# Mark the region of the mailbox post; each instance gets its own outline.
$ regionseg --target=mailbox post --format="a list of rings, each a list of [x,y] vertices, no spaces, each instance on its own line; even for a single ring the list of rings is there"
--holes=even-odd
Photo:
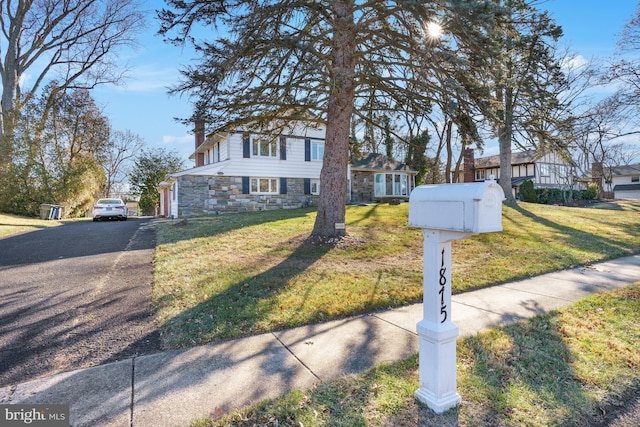
[[[423,287],[423,319],[416,325],[419,338],[419,375],[420,387],[416,392],[416,398],[425,404],[437,413],[441,413],[457,405],[462,400],[456,391],[456,341],[459,331],[457,326],[452,322],[451,309],[451,241],[468,237],[475,234],[502,230],[502,204],[504,193],[501,187],[493,179],[486,182],[419,186],[411,192],[409,203],[409,226],[421,228],[423,233]]]

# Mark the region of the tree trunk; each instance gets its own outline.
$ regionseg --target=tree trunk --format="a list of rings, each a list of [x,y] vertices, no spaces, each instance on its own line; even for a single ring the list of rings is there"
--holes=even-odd
[[[447,156],[445,170],[445,183],[452,183],[451,175],[452,155],[452,133],[453,121],[449,120],[447,124],[446,137],[446,146]]]
[[[13,160],[13,133],[15,126],[16,110],[15,112],[16,101],[19,97],[18,88],[18,82],[21,75],[19,71],[19,63],[18,59],[20,51],[19,46],[22,34],[24,18],[28,8],[23,2],[19,2],[14,13],[7,26],[2,27],[9,30],[8,31],[5,49],[5,54],[1,61],[2,95],[0,101],[0,163],[3,167],[7,165],[11,165]]]
[[[323,164],[320,176],[321,188],[317,215],[312,235],[319,236],[325,238],[345,235],[347,231],[344,227],[347,196],[347,180],[349,153],[349,137],[355,89],[354,73],[356,57],[355,58],[353,1],[335,1],[333,5],[335,18],[334,29],[330,91],[328,105],[326,137]]]
[[[502,89],[504,111],[502,113],[503,124],[500,129],[499,134],[500,164],[500,171],[499,182],[504,192],[507,203],[515,203],[515,198],[512,192],[512,187],[511,183],[512,175],[511,157],[512,151],[513,119],[513,94],[511,88]]]

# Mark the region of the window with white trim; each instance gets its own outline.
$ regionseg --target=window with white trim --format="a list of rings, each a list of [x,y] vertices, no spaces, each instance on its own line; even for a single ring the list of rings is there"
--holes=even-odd
[[[319,195],[320,191],[320,180],[315,179],[311,179],[310,182],[310,193],[313,195]]]
[[[276,139],[270,136],[264,135],[253,136],[252,143],[252,157],[266,157],[273,158],[277,157],[277,144]]]
[[[558,176],[561,178],[567,178],[568,176],[568,169],[566,165],[559,165],[558,168]]]
[[[279,179],[275,178],[250,178],[250,194],[278,194],[279,192],[278,183]]]
[[[322,142],[316,142],[312,141],[311,144],[311,160],[314,161],[319,161],[323,160],[324,152],[324,148],[325,144]]]
[[[636,183],[640,182],[640,176],[633,176],[631,177],[631,181],[632,183]]]
[[[544,177],[546,177],[550,176],[550,165],[546,163],[541,163],[540,166],[540,175]]]
[[[395,196],[408,196],[408,175],[399,173],[382,173],[380,174],[375,174],[374,183],[374,193],[376,197]]]
[[[476,169],[475,172],[475,180],[478,181],[484,181],[485,179],[485,169]]]

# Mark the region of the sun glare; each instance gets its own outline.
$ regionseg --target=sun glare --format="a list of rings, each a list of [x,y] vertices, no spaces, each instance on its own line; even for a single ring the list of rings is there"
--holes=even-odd
[[[438,39],[442,36],[443,30],[441,25],[435,22],[430,22],[426,25],[426,29],[427,35],[430,39]]]

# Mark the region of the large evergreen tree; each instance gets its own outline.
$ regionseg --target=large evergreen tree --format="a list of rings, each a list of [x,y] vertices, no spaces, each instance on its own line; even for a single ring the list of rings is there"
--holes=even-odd
[[[155,149],[153,150],[144,150],[135,158],[134,163],[129,174],[129,180],[132,194],[136,195],[140,197],[139,204],[140,210],[146,214],[153,214],[156,206],[158,206],[160,198],[157,188],[167,175],[178,171],[183,168],[183,162],[177,153],[173,152],[168,152],[163,149]]]
[[[326,125],[326,144],[321,177],[322,187],[313,234],[324,237],[344,235],[346,231],[335,224],[344,223],[351,123],[353,115],[368,120],[372,115],[360,113],[360,106],[372,99],[376,99],[377,117],[400,110],[421,113],[429,110],[433,91],[447,90],[428,77],[427,69],[455,61],[450,51],[439,49],[438,43],[428,40],[426,28],[431,21],[443,21],[451,44],[469,47],[472,51],[481,52],[483,27],[493,25],[496,11],[492,2],[435,0],[431,2],[362,0],[337,0],[303,1],[298,0],[244,1],[166,0],[170,8],[160,12],[161,32],[178,44],[191,41],[202,55],[197,64],[184,70],[184,82],[173,90],[194,95],[196,108],[193,119],[204,119],[213,130],[241,125],[272,126],[275,122],[302,119]],[[217,32],[218,36],[199,41],[198,36]],[[206,27],[206,31],[196,31],[199,25]]]
[[[474,68],[478,81],[486,83],[484,91],[480,92],[478,103],[483,106],[483,115],[489,120],[498,139],[500,152],[500,173],[499,180],[508,201],[514,201],[511,186],[511,155],[517,131],[542,138],[537,145],[545,148],[553,142],[549,138],[543,139],[550,132],[542,126],[549,126],[553,112],[559,108],[555,89],[564,84],[559,60],[555,55],[554,43],[562,34],[561,28],[555,24],[546,11],[539,11],[531,0],[493,0],[496,6],[501,8],[505,12],[499,16],[496,24],[487,35],[487,48],[479,56],[477,52],[468,52],[469,57],[479,65]],[[530,146],[534,146],[533,138],[529,138]],[[521,147],[526,144],[522,140]]]

